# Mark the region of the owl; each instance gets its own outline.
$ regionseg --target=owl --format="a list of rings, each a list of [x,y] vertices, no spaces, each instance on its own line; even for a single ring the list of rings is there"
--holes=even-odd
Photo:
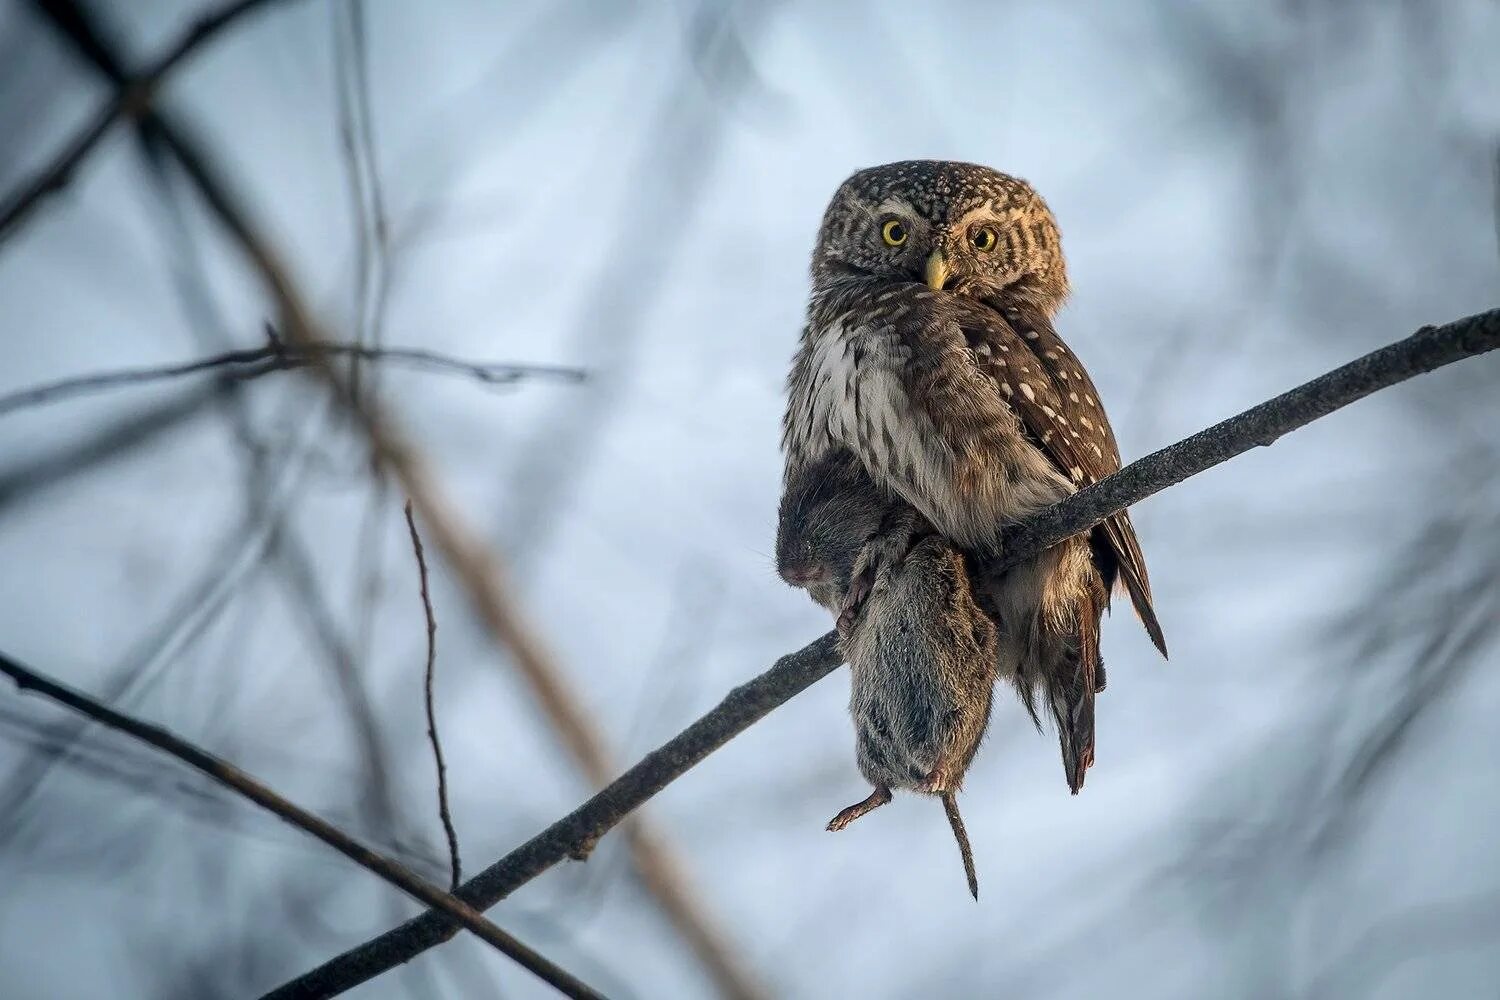
[[[1052,326],[1069,288],[1057,224],[1046,204],[1027,182],[980,165],[941,161],[903,161],[860,171],[841,184],[824,214],[812,262],[812,287],[806,322],[790,375],[782,441],[787,479],[835,448],[851,449],[878,485],[908,503],[949,539],[980,558],[997,556],[1004,528],[1120,468],[1118,446],[1092,379]],[[999,670],[1011,679],[1034,721],[1039,693],[1056,724],[1067,783],[1076,795],[1094,756],[1094,696],[1105,685],[1099,645],[1101,619],[1116,585],[1123,586],[1156,646],[1166,655],[1142,552],[1127,512],[1121,511],[1087,533],[1068,540],[975,589],[1000,629]],[[868,587],[857,571],[844,612],[854,614]]]

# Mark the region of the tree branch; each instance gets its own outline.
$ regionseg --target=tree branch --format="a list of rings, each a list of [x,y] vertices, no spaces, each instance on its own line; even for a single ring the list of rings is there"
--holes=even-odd
[[[458,373],[488,384],[510,385],[527,378],[546,377],[574,383],[585,381],[584,370],[563,366],[471,362],[425,349],[380,347],[333,343],[287,345],[275,339],[262,347],[229,351],[177,365],[133,368],[73,377],[0,396],[0,416],[30,406],[48,403],[87,393],[120,387],[165,381],[210,371],[226,370],[226,376],[243,381],[278,371],[298,369],[326,363],[329,358],[344,357],[401,365],[425,371]]]
[[[288,801],[235,766],[161,728],[119,713],[83,694],[26,667],[0,651],[0,673],[8,674],[22,692],[36,692],[106,726],[161,750],[247,798],[287,822],[302,829],[411,896],[448,916],[570,998],[597,998],[602,996],[498,927],[470,905],[420,877],[399,863],[361,844],[326,821]]]
[[[1435,327],[1429,326],[1200,432],[1179,443],[1153,453],[1043,511],[1005,536],[1001,547],[1011,551],[991,568],[995,571],[1007,569],[1044,547],[1093,527],[1111,514],[1255,447],[1267,447],[1286,434],[1374,392],[1457,361],[1491,351],[1500,345],[1500,309],[1494,309]]]
[[[1428,327],[1136,462],[1027,520],[1005,535],[1002,558],[985,569],[998,573],[1170,486],[1258,446],[1268,446],[1284,434],[1376,391],[1450,363],[1500,348],[1500,308],[1437,327]],[[764,716],[834,670],[842,661],[835,632],[830,632],[798,651],[783,657],[767,672],[730,692],[720,704],[634,766],[594,797],[461,886],[456,895],[485,910],[555,864],[590,849],[597,840],[666,786]],[[452,926],[443,914],[429,912],[337,957],[267,995],[266,1000],[332,996],[368,980],[446,939]]]
[[[193,53],[244,17],[260,8],[285,0],[233,0],[217,10],[198,19],[152,66],[117,88],[113,96],[64,148],[56,159],[37,173],[9,198],[0,211],[0,244],[6,239],[44,198],[66,186],[79,166],[97,146],[112,125],[120,119],[139,115],[151,102],[166,76]]]
[[[461,882],[461,867],[458,841],[449,806],[445,763],[435,719],[434,696],[436,622],[430,596],[427,565],[411,502],[407,501],[404,511],[419,575],[420,595],[426,621],[427,653],[424,680],[424,697],[429,739],[432,747],[436,768],[439,814],[448,844],[451,870],[450,891],[456,891]]]

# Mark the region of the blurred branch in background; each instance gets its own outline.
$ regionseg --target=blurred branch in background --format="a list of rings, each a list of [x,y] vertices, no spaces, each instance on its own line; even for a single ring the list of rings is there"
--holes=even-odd
[[[1308,998],[1376,996],[1396,968],[1419,956],[1491,944],[1500,936],[1500,893],[1481,892],[1454,899],[1433,902],[1379,921],[1363,933],[1345,953],[1335,957],[1302,994]]]
[[[510,467],[513,480],[530,484],[511,517],[505,545],[512,561],[522,565],[550,535],[599,442],[632,377],[632,369],[649,332],[648,320],[666,281],[642,279],[670,275],[697,218],[705,190],[719,162],[725,132],[734,119],[729,111],[748,94],[765,90],[747,55],[745,36],[758,33],[774,12],[777,3],[739,3],[705,0],[694,5],[684,28],[688,49],[687,62],[670,82],[627,179],[631,195],[616,226],[603,270],[580,303],[567,335],[597,377],[592,391],[545,420]],[[643,244],[638,235],[650,231],[653,239]]]
[[[423,879],[400,864],[358,843],[329,823],[291,803],[231,764],[161,729],[116,712],[86,696],[21,665],[0,652],[0,668],[23,692],[36,692],[102,724],[162,750],[315,837],[418,900],[443,911],[473,933],[569,997],[594,998],[602,996],[500,929],[468,904]]]
[[[285,596],[286,609],[304,627],[317,661],[331,678],[353,738],[358,775],[339,785],[347,799],[357,804],[357,827],[369,841],[392,846],[398,858],[432,870],[439,869],[419,829],[408,822],[398,803],[398,791],[389,740],[380,727],[376,699],[371,693],[372,660],[360,652],[339,622],[318,573],[318,552],[308,547],[298,530],[297,517],[307,509],[306,478],[278,495],[272,485],[288,466],[309,456],[315,440],[298,445],[295,426],[261,430],[247,395],[240,395],[220,406],[244,470],[244,491],[257,524],[267,525],[269,570]],[[233,324],[218,310],[204,262],[211,254],[191,224],[192,189],[179,181],[170,152],[152,133],[136,131],[162,211],[152,216],[160,221],[174,286],[193,337],[207,349],[225,349],[235,343]],[[329,894],[337,880],[324,875],[311,890],[296,875],[258,888],[266,900],[288,899],[290,905]],[[286,961],[276,959],[274,947],[253,952],[258,967],[246,968],[230,992],[243,991],[246,983],[262,982]],[[402,987],[417,996],[440,992],[430,966],[411,966],[401,971]],[[222,934],[244,937],[243,925],[226,916]],[[401,900],[391,895],[386,909],[395,916],[402,910]],[[449,969],[470,965],[473,954],[467,951]],[[319,926],[323,937],[337,937],[337,930]],[[269,340],[279,342],[272,328],[266,329]],[[305,918],[317,911],[304,905]]]
[[[234,0],[197,21],[159,58],[143,72],[122,82],[113,96],[88,124],[67,144],[57,159],[39,172],[6,201],[0,212],[0,246],[47,195],[57,192],[67,185],[76,169],[96,147],[112,125],[120,119],[137,116],[149,105],[164,78],[201,47],[249,14],[285,0]]]
[[[985,570],[998,573],[1158,492],[1254,448],[1268,446],[1283,435],[1385,387],[1448,364],[1500,348],[1500,308],[1418,332],[1133,463],[1009,530],[1002,544],[1003,556]],[[514,890],[561,861],[588,851],[602,836],[665,787],[763,717],[841,665],[837,634],[831,631],[800,650],[781,658],[770,670],[730,692],[719,705],[635,765],[596,796],[461,886],[457,894],[481,908],[493,906]],[[357,985],[445,940],[450,932],[445,916],[430,911],[331,961],[269,994],[267,1000],[330,995]]]
[[[235,350],[177,365],[134,368],[74,377],[0,396],[0,416],[27,407],[125,386],[156,383],[226,368],[225,377],[245,382],[274,372],[308,368],[334,358],[347,358],[405,366],[427,371],[460,374],[487,384],[509,385],[531,378],[552,378],[567,382],[582,382],[587,374],[580,369],[560,366],[473,362],[422,349],[369,347],[353,344],[286,345],[271,329],[269,342],[262,347]]]
[[[207,385],[136,411],[50,453],[20,461],[0,469],[0,512],[4,512],[80,475],[125,458],[137,449],[186,426],[220,400],[237,392],[241,383],[235,377],[219,376]]]
[[[615,772],[596,729],[557,664],[515,604],[496,557],[465,524],[429,472],[424,459],[368,397],[353,395],[347,379],[332,365],[324,348],[333,341],[320,330],[294,281],[219,172],[210,153],[183,123],[159,109],[144,109],[136,125],[148,142],[160,142],[173,156],[214,215],[245,254],[280,306],[283,327],[291,345],[312,351],[317,370],[364,429],[382,465],[394,474],[425,521],[436,545],[467,590],[475,609],[498,643],[510,652],[567,749],[591,783],[602,787]],[[764,991],[712,922],[686,880],[685,874],[657,836],[638,817],[631,819],[631,853],[642,878],[726,997],[758,998]],[[32,0],[81,55],[118,87],[129,85],[126,72],[92,15],[70,0]]]

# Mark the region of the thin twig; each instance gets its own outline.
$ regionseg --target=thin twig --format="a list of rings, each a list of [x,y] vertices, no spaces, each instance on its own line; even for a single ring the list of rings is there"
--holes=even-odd
[[[0,212],[0,243],[9,235],[45,197],[65,187],[78,167],[96,147],[112,125],[123,118],[139,115],[151,102],[166,76],[188,57],[242,18],[258,9],[284,0],[233,0],[217,10],[198,19],[154,64],[119,88],[84,128],[77,133],[55,160],[39,171],[5,202]]]
[[[428,571],[423,546],[415,521],[412,502],[408,500],[403,508],[419,572],[420,594],[426,620],[427,654],[425,673],[425,703],[429,737],[436,765],[439,814],[448,843],[451,869],[451,890],[456,890],[461,883],[461,869],[458,840],[449,807],[445,764],[435,720],[434,697],[436,621],[430,596]]]
[[[1438,327],[1429,327],[1140,460],[1041,513],[1006,534],[1003,559],[987,569],[995,572],[1037,555],[1045,549],[1166,488],[1255,447],[1269,445],[1282,435],[1380,389],[1450,363],[1500,348],[1500,308]],[[629,814],[713,752],[780,705],[836,669],[842,663],[836,633],[830,632],[798,651],[780,658],[771,669],[729,693],[715,708],[647,756],[587,802],[466,882],[455,894],[481,908],[489,908],[556,863],[588,849]],[[295,979],[267,996],[267,1000],[332,995],[357,985],[445,940],[452,933],[443,914],[429,913],[417,917]]]
[[[349,357],[404,366],[425,371],[455,373],[471,377],[485,384],[509,385],[528,378],[551,378],[574,383],[582,382],[587,374],[580,369],[561,366],[474,362],[423,349],[382,347],[335,343],[289,345],[274,341],[257,348],[233,350],[177,365],[130,368],[69,378],[0,396],[0,414],[84,394],[125,386],[165,381],[210,371],[227,370],[226,375],[241,380],[256,378],[272,372],[304,368],[324,363],[330,357]]]
[[[120,713],[75,690],[26,667],[0,651],[0,673],[8,674],[22,692],[36,692],[119,732],[149,744],[237,792],[289,823],[293,824],[420,901],[439,910],[569,997],[596,998],[599,994],[489,921],[469,904],[421,878],[399,863],[365,846],[326,821],[292,803],[235,766],[159,727]]]

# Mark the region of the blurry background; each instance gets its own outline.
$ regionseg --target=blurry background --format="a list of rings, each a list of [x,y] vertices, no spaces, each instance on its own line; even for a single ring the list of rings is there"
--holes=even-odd
[[[1046,2],[920,4],[299,1],[251,16],[181,66],[159,101],[200,129],[338,335],[492,361],[573,364],[591,373],[584,385],[535,378],[499,392],[461,378],[366,365],[359,376],[414,437],[463,513],[507,564],[519,598],[624,766],[830,623],[771,566],[782,384],[799,329],[811,243],[826,198],[854,168],[909,156],[976,160],[1031,179],[1058,213],[1077,291],[1058,325],[1099,382],[1128,460],[1418,328],[1492,307],[1500,295],[1500,8],[1492,2],[1132,2],[1073,9]],[[1052,735],[1036,735],[1012,698],[1001,701],[963,802],[985,892],[971,902],[940,809],[910,795],[836,838],[822,824],[867,790],[855,769],[843,673],[819,683],[675,783],[647,807],[732,952],[774,996],[1489,997],[1500,974],[1500,390],[1500,360],[1489,356],[1404,384],[1151,499],[1135,513],[1174,657],[1164,665],[1127,611],[1107,625],[1098,762],[1081,797],[1068,796]],[[96,395],[0,415],[0,649],[226,755],[284,793],[446,883],[421,696],[425,632],[398,487],[372,479],[368,444],[313,379],[287,372],[220,393],[192,380]],[[0,695],[0,993],[7,997],[253,997],[416,911],[413,903],[315,842],[141,747],[6,688]],[[0,394],[55,378],[260,345],[273,307],[187,183],[118,125],[75,180],[0,244]],[[583,800],[591,790],[440,558],[433,557],[441,724],[467,872],[489,863]],[[707,996],[716,987],[643,890],[616,833],[587,862],[552,869],[492,912],[496,921],[613,997]],[[27,3],[0,2],[0,193],[14,191],[93,115],[110,91]],[[354,992],[354,996],[546,996],[546,988],[464,935]],[[133,68],[157,57],[207,6],[91,3]]]

